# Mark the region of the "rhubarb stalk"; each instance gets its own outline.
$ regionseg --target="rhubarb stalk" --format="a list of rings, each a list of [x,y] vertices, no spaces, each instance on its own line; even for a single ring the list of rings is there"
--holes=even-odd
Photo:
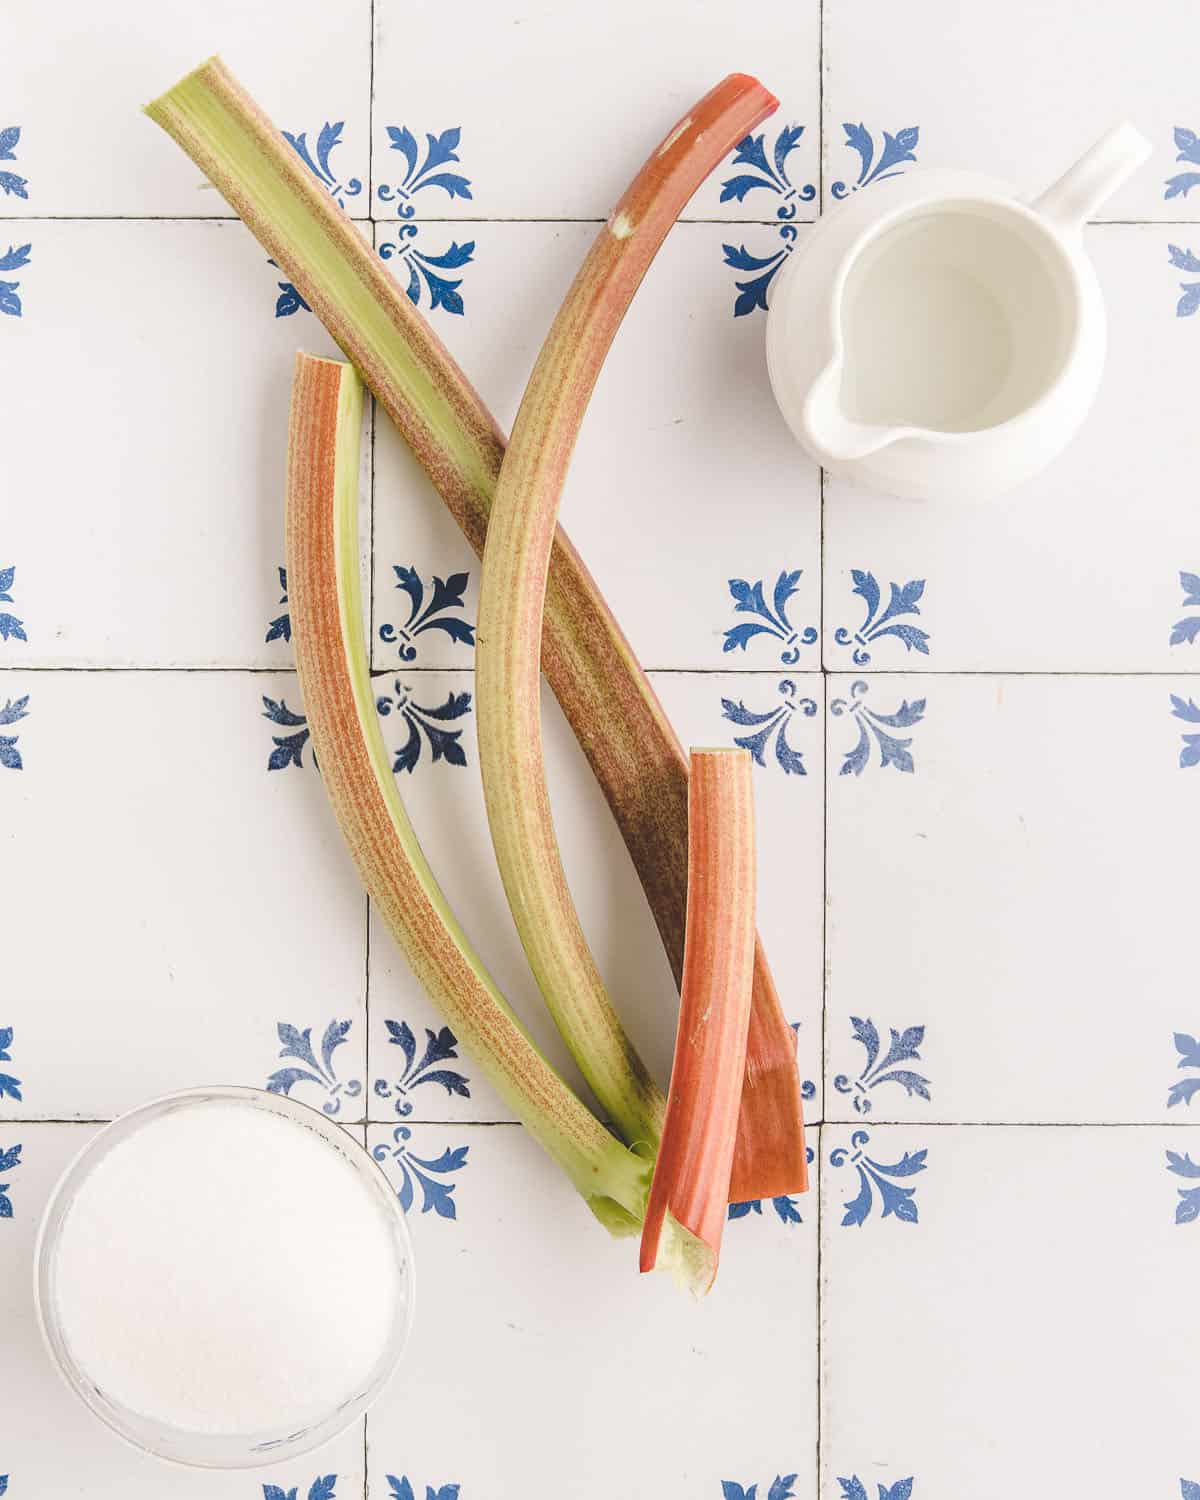
[[[631,1046],[608,997],[567,885],[551,813],[543,756],[540,673],[545,598],[559,504],[575,442],[605,356],[634,294],[677,216],[716,164],[778,103],[756,79],[732,74],[715,87],[674,127],[642,168],[595,240],[547,336],[523,397],[492,501],[483,558],[477,626],[476,678],[480,767],[494,851],[513,917],[531,968],[564,1039],[600,1102],[628,1141],[658,1141],[664,1100]]]
[[[680,1011],[666,1118],[641,1238],[640,1270],[666,1269],[700,1295],[708,1290],[716,1276],[737,1128],[739,1084],[743,1069],[753,980],[755,935],[755,848],[752,768],[748,751],[694,749],[691,754],[687,921]]]
[[[146,108],[150,117],[171,135],[230,203],[358,369],[421,463],[472,547],[481,554],[504,447],[503,436],[467,379],[353,225],[220,60],[211,59]],[[678,983],[683,966],[687,857],[687,761],[656,696],[582,560],[559,527],[550,565],[541,666],[608,800],[643,886]],[[755,985],[732,1195],[739,1200],[802,1191],[807,1180],[795,1046],[760,942],[756,951]]]
[[[362,386],[349,365],[299,354],[296,364],[290,422],[286,504],[286,547],[294,647],[305,709],[325,789],[372,902],[458,1038],[468,1047],[506,1105],[564,1170],[600,1221],[614,1233],[634,1233],[643,1215],[649,1165],[614,1139],[568,1087],[530,1039],[480,960],[437,883],[402,804],[378,722],[363,631],[359,573],[357,482]]]

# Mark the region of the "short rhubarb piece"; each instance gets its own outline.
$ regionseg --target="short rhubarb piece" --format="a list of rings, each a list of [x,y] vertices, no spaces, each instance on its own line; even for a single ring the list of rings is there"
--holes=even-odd
[[[752,766],[748,751],[693,749],[689,787],[688,902],[681,1003],[667,1111],[641,1241],[640,1270],[666,1269],[698,1295],[706,1293],[716,1276],[734,1152],[754,971],[756,872]]]
[[[584,1076],[628,1143],[657,1141],[662,1122],[663,1098],[632,1047],[606,991],[568,889],[551,813],[544,766],[540,700],[540,669],[545,601],[559,505],[576,439],[606,354],[641,281],[676,218],[710,172],[778,102],[756,79],[733,74],[718,84],[673,128],[642,168],[597,237],[547,336],[524,395],[492,501],[481,574],[476,653],[478,732],[481,775],[497,863],[521,941],[544,999]]]
[[[418,977],[510,1109],[562,1168],[600,1221],[615,1234],[636,1232],[644,1210],[650,1164],[621,1145],[578,1099],[536,1047],[499,991],[444,897],[404,809],[378,722],[362,628],[357,499],[362,387],[351,366],[302,354],[297,357],[290,424],[286,506],[286,546],[293,638],[304,705],[325,790],[369,895]]]
[[[146,108],[147,114],[174,139],[229,202],[356,367],[415,454],[472,547],[481,554],[505,438],[461,370],[344,213],[219,58],[204,63]],[[682,972],[687,862],[687,759],[652,688],[580,556],[559,527],[550,562],[541,666],[606,797],[640,877],[677,982]],[[796,1049],[760,942],[732,1194],[738,1201],[802,1191],[807,1181]]]

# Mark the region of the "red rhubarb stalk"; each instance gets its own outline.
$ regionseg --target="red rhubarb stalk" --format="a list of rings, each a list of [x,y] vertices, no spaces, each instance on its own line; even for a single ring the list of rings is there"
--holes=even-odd
[[[681,1002],[667,1112],[642,1233],[640,1270],[667,1269],[700,1295],[708,1290],[716,1275],[732,1167],[753,980],[755,937],[755,848],[752,765],[748,751],[693,749],[690,776],[687,921]]]

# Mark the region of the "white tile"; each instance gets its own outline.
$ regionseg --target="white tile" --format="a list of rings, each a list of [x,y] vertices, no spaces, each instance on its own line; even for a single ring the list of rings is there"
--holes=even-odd
[[[774,1494],[812,1500],[816,1493],[816,1204],[811,1196],[778,1211],[771,1203],[727,1225],[717,1287],[698,1305],[661,1276],[638,1279],[636,1241],[609,1239],[547,1157],[516,1127],[432,1126],[371,1128],[367,1134],[399,1189],[408,1176],[418,1291],[413,1338],[406,1366],[367,1420],[370,1500],[392,1500],[406,1478],[417,1497],[457,1483],[465,1500],[581,1500],[608,1494],[656,1495],[668,1500],[742,1495],[725,1481],[765,1498],[773,1481],[793,1479]],[[441,1210],[451,1179],[453,1215]]]
[[[80,1494],[159,1500],[164,1496],[240,1500],[261,1493],[263,1483],[299,1488],[300,1500],[309,1493],[315,1478],[335,1474],[334,1488],[319,1490],[320,1500],[354,1500],[363,1493],[363,1430],[361,1422],[311,1455],[251,1472],[188,1469],[141,1454],[103,1426],[59,1378],[42,1343],[33,1302],[32,1258],[37,1227],[46,1202],[61,1173],[94,1132],[92,1126],[26,1123],[20,1126],[0,1125],[0,1154],[20,1143],[19,1165],[0,1176],[9,1181],[12,1217],[0,1217],[0,1364],[0,1390],[4,1391],[7,1415],[0,1447],[0,1475],[6,1475],[12,1500],[67,1500]]]
[[[862,6],[847,0],[829,0],[824,13],[826,188],[839,179],[851,187],[859,176],[860,159],[845,143],[844,123],[864,123],[872,133],[876,165],[884,147],[883,132],[918,126],[917,159],[922,166],[968,167],[1005,180],[1031,197],[1042,191],[1107,129],[1127,117],[1154,143],[1154,157],[1100,211],[1101,218],[1175,220],[1200,218],[1200,192],[1170,192],[1169,179],[1199,170],[1200,150],[1181,163],[1175,129],[1200,130],[1190,59],[1200,38],[1200,19],[1166,0],[1131,6],[1119,0],[1099,0],[1089,8],[1085,26],[1070,8],[1023,0],[993,11],[940,0],[917,8]]]
[[[890,676],[829,678],[827,1118],[962,1121],[1115,1121],[1200,1123],[1200,1049],[1200,1012],[1180,977],[1180,940],[1192,923],[1188,827],[1200,770],[1179,762],[1192,726],[1173,715],[1172,692],[1186,713],[1190,685],[1160,678]]]
[[[1200,454],[1200,435],[1191,414],[1191,378],[1200,326],[1176,315],[1181,273],[1168,264],[1168,243],[1178,238],[1200,255],[1200,236],[1149,226],[1097,226],[1085,235],[1110,311],[1108,361],[1098,401],[1074,443],[1040,476],[988,505],[913,504],[831,478],[825,484],[825,663],[834,670],[850,670],[869,656],[870,670],[1192,671],[1200,660],[1176,623],[1195,615],[1179,574],[1200,572],[1200,523],[1187,498]],[[891,589],[912,583],[925,587],[885,621]],[[855,570],[871,579],[858,582],[872,597],[856,591]],[[904,634],[911,626],[925,634],[922,642]]]
[[[1169,1150],[1179,1166],[1194,1137],[1168,1129],[866,1127],[859,1136],[827,1125],[822,1135],[823,1500],[886,1500],[915,1499],[1005,1500],[1030,1491],[1030,1475],[1039,1494],[1076,1494],[1108,1500],[1135,1495],[1178,1500],[1181,1478],[1200,1479],[1192,1400],[1194,1355],[1179,1317],[1194,1281],[1196,1223],[1176,1223],[1177,1189],[1193,1190],[1170,1170]]]
[[[799,194],[791,200],[771,189],[752,189],[721,202],[720,182],[742,175],[766,176],[729,163],[696,196],[687,212],[696,217],[731,219],[774,218],[781,201],[803,218],[815,216],[815,184],[817,149],[819,10],[816,0],[771,0],[750,14],[707,0],[625,0],[603,7],[571,5],[524,9],[507,4],[473,6],[468,23],[448,29],[445,9],[433,0],[384,0],[375,6],[374,213],[401,210],[433,218],[604,218],[662,137],[706,91],[732,70],[755,73],[781,100],[779,113],[762,126],[768,154],[785,123],[804,126],[800,144],[785,162],[786,183]],[[437,185],[446,174],[467,181],[467,191]],[[429,169],[427,135],[439,143]],[[394,193],[408,181],[407,199]],[[437,62],[414,67],[414,57]]]
[[[41,223],[26,221],[4,231],[18,245],[31,244],[29,265],[19,271],[22,317],[0,319],[12,354],[0,367],[0,402],[9,428],[6,483],[25,503],[8,507],[0,540],[0,569],[17,568],[10,594],[27,640],[0,639],[0,661],[55,665],[290,665],[290,655],[272,622],[279,620],[287,414],[295,351],[337,352],[310,312],[276,317],[279,275],[240,223]]]
[[[366,904],[312,766],[295,677],[279,674],[13,672],[1,674],[0,699],[25,715],[1,731],[22,766],[0,766],[6,930],[22,937],[7,946],[0,1028],[13,1031],[2,1072],[19,1080],[20,1101],[5,1088],[0,1116],[101,1119],[175,1089],[223,1082],[265,1086],[272,1075],[298,1099],[349,1120],[364,1114]],[[263,717],[268,697],[277,716],[301,720],[283,725]]]
[[[324,165],[340,198],[357,216],[366,217],[369,137],[370,0],[349,0],[333,8],[308,0],[268,0],[249,6],[237,0],[214,0],[201,8],[178,0],[124,0],[120,6],[100,9],[82,0],[67,0],[53,7],[15,7],[5,21],[4,119],[0,126],[20,129],[11,160],[0,161],[0,168],[24,180],[7,192],[0,177],[0,215],[231,217],[232,210],[176,145],[141,113],[143,106],[217,51],[281,129],[304,136],[315,166]],[[344,127],[322,163],[316,157],[324,126]],[[93,287],[107,279],[112,266],[85,273]]]
[[[562,520],[646,668],[816,669],[820,598],[820,511],[818,473],[793,442],[774,404],[765,371],[762,312],[734,316],[742,274],[724,263],[727,226],[679,225],[668,238],[618,335],[586,417],[564,497]],[[474,260],[452,274],[462,282],[463,314],[431,311],[434,324],[503,427],[509,428],[542,339],[595,231],[590,225],[422,224],[411,244],[430,243],[436,253],[469,243]],[[375,663],[385,667],[399,662],[399,646],[416,651],[416,665],[469,666],[465,645],[435,628],[408,642],[380,640],[382,626],[401,631],[412,613],[410,596],[397,591],[396,565],[417,570],[428,592],[434,575],[469,574],[461,617],[474,621],[479,565],[386,419],[380,418],[377,436],[375,546]],[[737,242],[769,256],[780,242],[774,228],[738,229]],[[377,226],[381,243],[403,242]]]
[[[775,680],[747,674],[736,676],[656,675],[652,682],[684,744],[730,743],[736,736],[760,736],[763,766],[756,780],[760,928],[787,1018],[797,1026],[807,1117],[819,1120],[822,906],[821,677]],[[479,781],[474,706],[462,701],[474,688],[470,676],[415,671],[406,677],[377,679],[377,692],[389,705],[383,732],[393,751],[420,747],[412,769],[398,772],[402,796],[438,878],[500,987],[575,1088],[584,1086],[559,1041],[528,970],[496,870]],[[665,1086],[669,1079],[678,1001],[673,979],[636,875],[602,796],[549,691],[543,697],[548,772],[565,866],[586,933],[614,1002],[646,1061]],[[444,1034],[442,1017],[421,989],[377,917],[371,928],[371,1119],[494,1121],[512,1118],[467,1056]],[[432,745],[450,724],[421,710],[461,708],[452,725],[465,765],[433,760]],[[762,722],[740,726],[727,716],[745,709]]]

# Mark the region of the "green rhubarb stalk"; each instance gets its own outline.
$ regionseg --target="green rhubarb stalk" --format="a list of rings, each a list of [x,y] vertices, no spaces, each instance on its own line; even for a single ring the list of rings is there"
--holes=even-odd
[[[737,1132],[738,1088],[744,1065],[754,971],[756,878],[752,767],[748,751],[733,749],[693,749],[689,787],[689,879],[687,925],[680,1009],[666,1119],[642,1232],[640,1266],[643,1272],[662,1268],[699,1295],[708,1291],[716,1276]]]
[[[350,365],[299,354],[296,365],[290,423],[286,508],[286,546],[293,639],[305,709],[325,789],[367,891],[416,974],[505,1103],[567,1175],[598,1219],[615,1234],[635,1233],[644,1211],[650,1165],[614,1140],[570,1089],[536,1047],[491,978],[437,884],[401,801],[378,720],[361,620],[357,503],[362,387]]]
[[[481,775],[495,853],[514,921],[538,985],[580,1069],[627,1141],[659,1141],[666,1102],[634,1052],[606,992],[569,891],[553,823],[544,767],[540,698],[540,662],[545,600],[558,508],[576,438],[606,354],[633,296],[677,216],[713,168],[778,103],[756,79],[732,74],[710,91],[668,135],[643,166],[592,246],[545,340],[524,395],[493,496],[480,583],[476,656],[477,720]]]
[[[355,228],[221,61],[213,58],[148,107],[147,114],[170,134],[227,199],[353,362],[416,455],[474,550],[481,554],[505,440],[465,376]],[[559,527],[551,561],[542,649],[542,667],[611,807],[646,893],[678,983],[684,946],[687,850],[687,759],[651,687],[582,560]],[[807,1180],[795,1042],[779,1003],[765,954],[759,942],[732,1197],[750,1199],[801,1191]]]

